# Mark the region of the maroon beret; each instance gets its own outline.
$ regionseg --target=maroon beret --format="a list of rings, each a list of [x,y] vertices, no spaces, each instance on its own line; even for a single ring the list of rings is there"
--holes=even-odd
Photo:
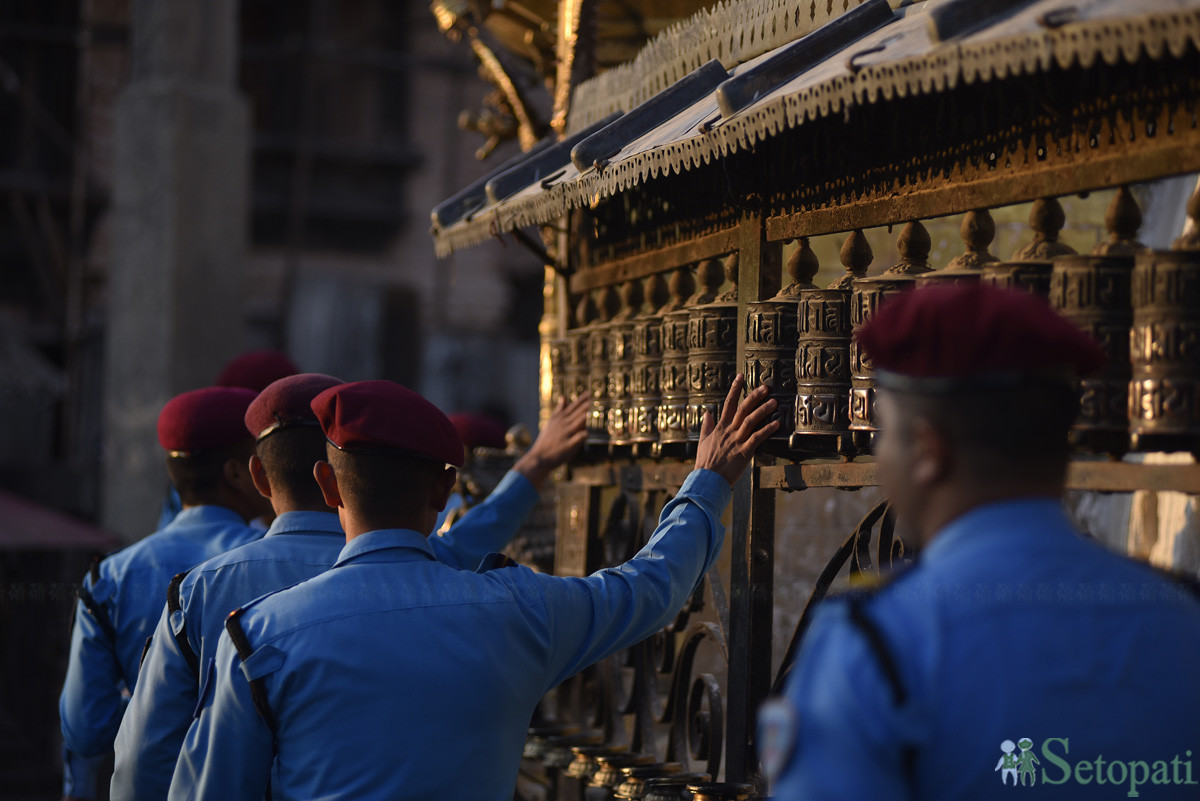
[[[876,382],[882,387],[920,391],[944,391],[973,383],[1009,382],[1035,376],[1052,376],[1068,379],[1093,373],[1103,366],[1104,356],[1100,345],[1074,324],[1057,314],[1044,299],[1022,291],[962,284],[950,286],[928,287],[895,296],[886,301],[856,336],[874,364]]]
[[[187,453],[221,448],[248,439],[244,419],[247,409],[256,397],[256,393],[248,389],[231,387],[212,387],[185,392],[173,398],[165,405],[158,418],[157,431],[160,445],[169,452]]]
[[[244,416],[245,427],[253,437],[259,440],[280,429],[293,426],[319,426],[318,421],[311,407],[311,401],[319,394],[328,388],[342,384],[342,380],[325,374],[303,373],[279,379],[268,385],[248,407]]]
[[[216,386],[229,387],[241,387],[259,392],[276,380],[299,373],[299,369],[289,357],[280,351],[270,350],[257,350],[243,353],[233,359],[223,368],[216,381]]]
[[[419,394],[393,382],[379,380],[348,383],[327,389],[312,400],[311,406],[328,440],[337,448],[351,452],[378,449],[394,449],[460,467],[464,464],[463,442],[455,427],[443,412]]]
[[[506,430],[500,422],[486,415],[469,413],[456,413],[448,417],[458,432],[465,446],[469,449],[473,449],[477,447],[498,448],[504,448],[506,444]]]

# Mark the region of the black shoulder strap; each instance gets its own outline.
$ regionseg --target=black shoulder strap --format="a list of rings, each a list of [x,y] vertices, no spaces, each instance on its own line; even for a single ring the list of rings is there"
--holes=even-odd
[[[77,592],[77,596],[87,612],[91,615],[105,636],[115,645],[116,641],[116,631],[104,607],[96,601],[86,587],[80,586]]]
[[[863,608],[868,595],[857,594],[848,598],[848,616],[851,623],[864,637],[879,664],[890,687],[896,706],[902,706],[907,700],[907,694],[900,673],[899,668],[883,635],[877,624],[866,614]],[[914,746],[906,745],[903,749],[901,757],[902,764],[911,784],[915,785],[916,764],[918,753]]]
[[[199,680],[199,659],[187,638],[186,621],[176,632],[173,625],[174,638],[183,656],[197,681]],[[168,588],[167,605],[169,616],[181,611],[180,594],[180,586],[187,574],[187,570],[174,576]]]
[[[240,617],[246,611],[243,607],[231,612],[226,619],[225,626],[240,658],[244,661],[252,655],[254,650],[251,646],[240,623]],[[256,709],[265,722],[272,734],[273,738],[277,736],[277,725],[267,697],[266,690],[261,678],[248,680],[252,699]]]
[[[886,642],[879,628],[863,611],[865,596],[855,595],[848,599],[848,609],[849,621],[864,637],[877,660],[891,689],[895,703],[899,706],[905,703],[907,696],[898,667]]]

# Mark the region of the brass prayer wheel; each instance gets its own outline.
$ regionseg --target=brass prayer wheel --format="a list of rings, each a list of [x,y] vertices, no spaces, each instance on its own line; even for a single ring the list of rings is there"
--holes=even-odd
[[[798,340],[795,361],[796,389],[794,431],[789,443],[793,449],[816,451],[832,451],[837,449],[837,437],[847,432],[849,423],[849,398],[851,386],[849,348],[851,339],[850,312],[851,290],[847,289],[807,289],[800,292],[797,312]]]
[[[548,344],[549,352],[550,382],[550,392],[549,403],[551,409],[555,408],[560,400],[566,397],[567,357],[569,346],[569,340],[564,337],[550,340]]]
[[[867,354],[859,346],[858,342],[852,337],[849,348],[851,386],[849,404],[849,429],[855,433],[857,448],[864,450],[870,447],[870,433],[878,430],[874,413],[875,382],[872,373],[873,367]],[[899,293],[912,290],[916,282],[913,276],[885,275],[856,279],[851,295],[850,320],[852,331],[857,332],[874,315],[878,308],[886,299]]]
[[[1052,307],[1100,342],[1107,361],[1101,374],[1082,378],[1080,382],[1080,413],[1071,430],[1072,443],[1088,450],[1122,453],[1128,448],[1128,389],[1131,376],[1130,357],[1130,334],[1132,319],[1131,285],[1134,260],[1132,255],[1071,255],[1054,259],[1050,287],[1050,299]]]
[[[609,378],[609,333],[610,323],[593,323],[589,328],[587,341],[588,353],[588,387],[592,399],[586,425],[588,445],[603,445],[608,443],[607,422]]]
[[[768,300],[748,304],[745,334],[745,353],[743,370],[748,391],[762,385],[770,387],[770,397],[776,400],[779,420],[794,422],[796,390],[795,358],[798,341],[797,304],[795,300]],[[772,438],[785,440],[791,435],[786,426],[781,426]]]
[[[588,374],[588,341],[589,331],[585,328],[579,328],[569,331],[564,341],[563,394],[569,402],[589,393]]]
[[[633,352],[632,360],[630,409],[628,424],[630,441],[638,448],[647,448],[658,441],[658,409],[661,395],[660,382],[662,367],[662,318],[659,313],[668,300],[666,283],[661,275],[655,274],[645,278],[644,293],[648,309],[633,320],[632,342]]]
[[[1143,253],[1136,257],[1132,280],[1133,326],[1130,340],[1132,373],[1128,403],[1132,448],[1142,451],[1200,450],[1200,250],[1174,250]]]
[[[1022,259],[989,263],[982,266],[980,280],[982,284],[1005,289],[1021,289],[1044,298],[1049,296],[1053,262],[1049,260],[1035,259]]]
[[[658,440],[661,445],[672,445],[688,442],[687,414],[689,393],[688,376],[688,332],[690,309],[681,309],[664,315],[661,330],[661,363],[660,386],[661,396],[657,418]]]
[[[635,354],[634,340],[635,321],[629,320],[609,324],[607,348],[609,361],[607,396],[608,403],[606,423],[609,444],[616,447],[630,445],[634,442],[630,424],[630,415],[632,407],[634,360]]]
[[[657,416],[660,399],[660,380],[663,356],[662,345],[662,321],[656,316],[646,316],[635,321],[632,339],[634,353],[633,357],[631,379],[631,406],[629,422],[630,440],[637,444],[658,442]]]
[[[737,318],[737,305],[731,303],[717,302],[691,308],[688,325],[688,366],[687,371],[689,392],[687,422],[689,439],[698,440],[705,410],[713,412],[714,418],[719,415],[736,374]]]

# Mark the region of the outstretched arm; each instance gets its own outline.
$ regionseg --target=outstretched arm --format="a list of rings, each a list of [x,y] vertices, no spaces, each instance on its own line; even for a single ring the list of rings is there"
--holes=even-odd
[[[586,578],[541,577],[551,629],[549,641],[555,644],[549,686],[619,650],[640,641],[672,620],[721,551],[724,534],[721,516],[730,499],[732,485],[740,478],[758,447],[778,428],[778,422],[770,419],[776,405],[762,386],[737,403],[746,383],[740,374],[735,380],[719,420],[706,413],[702,428],[695,471],[688,477],[678,495],[664,509],[655,533],[634,558],[620,566],[604,569]]]
[[[474,570],[486,554],[500,551],[508,545],[538,500],[540,490],[552,471],[563,464],[578,452],[586,436],[585,425],[589,399],[582,397],[569,405],[561,401],[533,444],[486,499],[468,512],[445,533],[431,535],[429,541],[439,561],[457,568]]]

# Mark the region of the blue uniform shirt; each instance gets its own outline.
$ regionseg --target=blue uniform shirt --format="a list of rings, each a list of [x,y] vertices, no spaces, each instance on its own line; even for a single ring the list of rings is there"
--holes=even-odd
[[[110,796],[115,801],[165,799],[181,744],[193,717],[199,693],[198,677],[189,665],[180,639],[184,637],[202,672],[212,660],[228,612],[261,595],[296,584],[326,571],[335,561],[346,543],[336,512],[290,512],[278,516],[263,539],[219,555],[190,570],[179,585],[178,610],[164,609],[116,740],[116,760]],[[527,478],[512,470],[483,502],[474,508],[444,535],[429,537],[429,547],[439,561],[457,568],[474,568],[486,554],[505,548],[540,496]]]
[[[1056,500],[1031,498],[978,507],[950,523],[921,555],[917,565],[862,602],[861,610],[877,631],[896,668],[904,699],[900,701],[862,628],[851,624],[847,600],[827,602],[812,622],[783,699],[763,709],[759,741],[775,798],[861,801],[1042,798],[1055,799],[1148,797],[1178,799],[1200,797],[1200,765],[1200,700],[1200,604],[1149,569],[1077,536]]]
[[[432,799],[511,801],[528,724],[541,696],[564,678],[667,625],[719,553],[724,531],[719,517],[730,499],[730,486],[717,473],[696,470],[664,510],[654,536],[631,562],[583,578],[554,577],[514,565],[479,573],[452,570],[437,562],[426,538],[410,530],[380,530],[351,539],[330,571],[297,586],[249,603],[239,621],[253,653],[241,660],[228,633],[222,635],[197,722],[190,728],[172,781],[170,799],[263,799],[269,786],[273,799]],[[277,726],[276,737],[254,707],[248,680],[261,680]]]
[[[88,798],[95,797],[97,762],[111,750],[124,708],[123,689],[136,687],[141,656],[161,609],[171,577],[212,556],[261,536],[235,512],[219,506],[197,506],[182,511],[171,524],[150,536],[105,558],[99,565],[95,579],[90,573],[83,581],[83,591],[95,602],[96,614],[87,609],[82,601],[77,605],[67,672],[60,700],[60,713],[63,741],[65,794]]]

